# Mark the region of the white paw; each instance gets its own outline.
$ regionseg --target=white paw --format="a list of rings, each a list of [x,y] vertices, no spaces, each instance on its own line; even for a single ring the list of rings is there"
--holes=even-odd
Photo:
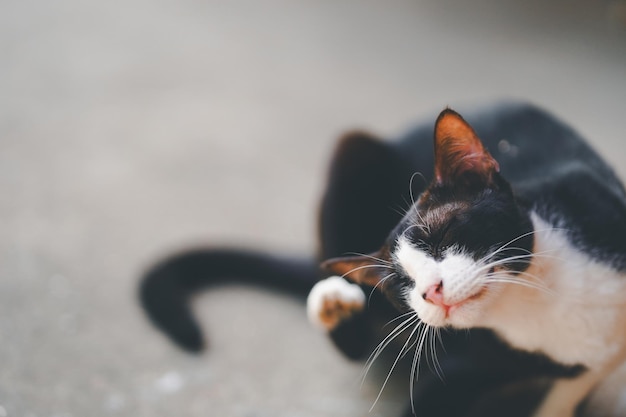
[[[328,331],[333,329],[343,320],[349,317],[356,312],[363,310],[366,301],[366,297],[364,293],[358,285],[350,283],[344,279],[338,276],[332,276],[317,283],[310,292],[307,299],[307,312],[310,322],[317,327]]]

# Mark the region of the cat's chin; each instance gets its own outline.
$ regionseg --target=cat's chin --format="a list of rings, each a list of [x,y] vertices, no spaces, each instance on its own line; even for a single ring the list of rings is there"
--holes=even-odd
[[[473,311],[463,311],[463,308],[459,307],[456,311],[449,312],[448,315],[442,308],[436,308],[437,311],[421,312],[423,313],[418,312],[418,315],[423,322],[431,326],[438,327],[470,328],[479,326],[478,314]]]

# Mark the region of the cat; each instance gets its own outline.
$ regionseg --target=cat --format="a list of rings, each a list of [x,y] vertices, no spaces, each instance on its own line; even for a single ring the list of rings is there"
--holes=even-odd
[[[384,141],[364,132],[353,132],[341,138],[331,164],[329,180],[320,206],[320,268],[311,260],[282,259],[253,251],[202,249],[177,255],[158,264],[145,275],[140,287],[140,299],[150,319],[184,349],[196,351],[203,347],[203,339],[187,305],[186,298],[203,286],[232,279],[248,280],[307,297],[307,311],[313,324],[327,332],[339,349],[352,359],[366,358],[374,349],[373,359],[385,348],[395,350],[398,358],[410,352],[411,386],[406,416],[499,416],[572,417],[577,412],[600,416],[597,405],[585,400],[596,386],[626,359],[626,191],[612,169],[570,128],[536,106],[522,103],[500,103],[472,113],[466,119],[449,108],[441,112],[435,123],[425,123],[396,141]],[[409,203],[405,213],[393,209]],[[430,358],[430,370],[419,363]],[[384,325],[397,319],[395,330]],[[626,414],[626,410],[616,410],[612,415]]]

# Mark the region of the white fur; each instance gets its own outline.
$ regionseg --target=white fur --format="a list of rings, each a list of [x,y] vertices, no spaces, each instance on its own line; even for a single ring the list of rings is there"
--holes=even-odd
[[[332,276],[316,283],[310,292],[307,299],[307,314],[310,322],[317,327],[324,330],[328,330],[326,325],[320,319],[321,312],[326,301],[341,301],[347,304],[351,304],[364,306],[367,297],[358,285],[350,283],[343,278],[338,276]]]
[[[541,278],[555,294],[545,294],[529,289],[508,285],[492,307],[492,312],[484,324],[496,330],[513,345],[530,351],[538,350],[563,363],[570,364],[581,363],[592,369],[598,369],[618,355],[622,355],[626,349],[626,276],[603,264],[598,263],[570,244],[562,230],[552,228],[536,214],[532,218],[536,232],[534,252],[538,254],[532,262],[528,272]]]
[[[415,280],[415,287],[406,295],[409,304],[425,322],[437,326],[449,325],[456,327],[488,327],[493,329],[514,346],[531,351],[540,351],[560,362],[568,364],[583,364],[592,367],[619,353],[626,343],[626,276],[603,264],[598,263],[570,244],[562,230],[553,228],[534,213],[532,217],[535,230],[535,256],[526,272],[541,278],[542,284],[554,293],[549,293],[515,284],[490,283],[485,286],[486,295],[462,304],[446,318],[441,308],[423,300],[422,295],[428,287],[443,280],[444,298],[446,304],[453,305],[479,292],[484,284],[474,279],[480,267],[471,257],[452,250],[438,262],[412,245],[402,236],[394,256],[409,276]]]
[[[415,280],[415,287],[406,296],[411,307],[418,312],[418,316],[427,323],[436,326],[451,325],[457,327],[472,327],[477,320],[476,316],[481,314],[481,309],[476,308],[476,303],[469,302],[452,310],[450,315],[447,319],[442,309],[425,301],[422,296],[428,288],[442,281],[444,282],[444,302],[449,305],[454,305],[480,292],[482,285],[472,278],[479,267],[471,257],[453,248],[448,250],[441,261],[436,261],[425,253],[411,245],[406,238],[401,236],[395,258],[407,274]]]
[[[519,276],[533,283],[545,286],[548,292],[515,284],[498,282],[486,283],[477,278],[487,273],[469,257],[457,251],[450,251],[439,262],[413,246],[403,237],[399,238],[398,249],[394,255],[397,261],[415,282],[415,287],[405,295],[409,304],[423,321],[434,326],[473,327],[491,328],[514,347],[543,353],[563,364],[583,364],[590,370],[575,380],[562,380],[557,383],[535,416],[571,416],[575,407],[601,379],[625,361],[626,355],[626,275],[596,261],[570,243],[564,230],[552,227],[534,212],[531,216],[535,232],[534,256],[526,272],[541,279],[537,281],[527,275]],[[444,303],[452,305],[476,293],[481,296],[461,303],[458,308],[450,308],[448,318],[443,308],[423,300],[422,295],[427,288],[443,279]]]

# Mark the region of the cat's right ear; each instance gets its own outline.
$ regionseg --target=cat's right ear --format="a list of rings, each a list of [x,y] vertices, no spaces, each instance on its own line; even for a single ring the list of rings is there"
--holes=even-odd
[[[378,285],[385,275],[384,273],[389,267],[384,265],[381,258],[381,254],[378,252],[371,255],[363,255],[334,258],[324,261],[321,265],[322,269],[358,284],[374,287]]]
[[[473,129],[459,114],[450,109],[446,109],[440,113],[435,124],[435,139],[434,143],[435,155],[435,181],[440,184],[455,184],[471,182],[482,184],[487,184],[499,170],[499,166],[497,162],[484,147],[482,142]]]

